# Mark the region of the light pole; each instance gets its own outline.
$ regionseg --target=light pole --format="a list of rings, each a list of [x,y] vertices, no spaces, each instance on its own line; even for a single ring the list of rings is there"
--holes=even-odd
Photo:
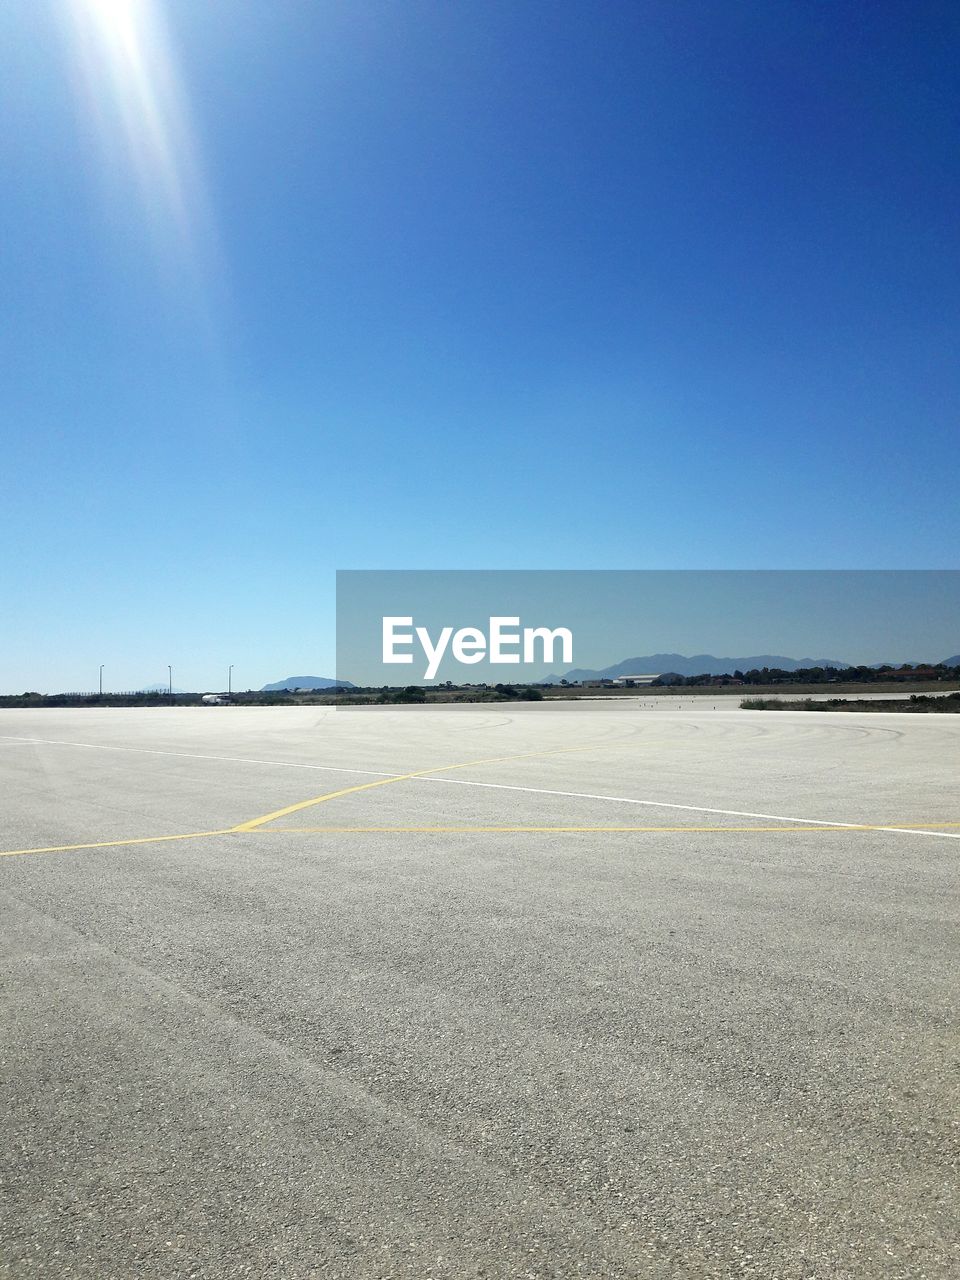
[[[228,669],[228,697],[232,692],[232,672],[234,668],[232,663]]]
[[[104,664],[100,664],[99,669],[99,693],[102,697],[103,689],[103,678]]]
[[[170,697],[172,698],[172,666],[168,663],[168,692]]]

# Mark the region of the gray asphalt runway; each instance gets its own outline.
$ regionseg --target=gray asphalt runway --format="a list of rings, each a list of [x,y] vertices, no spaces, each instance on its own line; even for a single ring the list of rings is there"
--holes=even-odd
[[[744,712],[720,698],[478,707],[0,711],[0,862],[4,1090],[0,1275],[101,1280],[262,1277],[384,1278],[757,1277],[790,1280],[953,1277],[959,1272],[956,862],[960,856],[960,724],[953,717]]]

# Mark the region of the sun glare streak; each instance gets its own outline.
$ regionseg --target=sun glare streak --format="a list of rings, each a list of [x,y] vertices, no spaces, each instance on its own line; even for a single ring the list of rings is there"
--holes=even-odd
[[[134,212],[148,223],[164,268],[175,272],[180,289],[192,282],[193,289],[204,292],[217,263],[216,240],[186,97],[171,48],[161,7],[153,0],[66,0],[72,21],[73,49],[78,67],[85,115],[94,121],[111,187],[112,212],[129,213],[130,201],[124,189],[133,177],[139,192],[140,208],[134,203]]]

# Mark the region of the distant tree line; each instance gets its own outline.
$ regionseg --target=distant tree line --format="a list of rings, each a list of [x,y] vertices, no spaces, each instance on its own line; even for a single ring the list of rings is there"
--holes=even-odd
[[[842,711],[953,714],[960,713],[960,691],[947,694],[930,695],[914,694],[908,698],[892,698],[874,697],[870,699],[844,698],[823,698],[820,702],[809,698],[788,699],[772,697],[758,697],[741,699],[740,707],[747,710],[786,711]]]
[[[517,700],[522,701],[538,701],[543,699],[543,693],[537,688],[499,683],[493,686],[468,686],[461,689],[448,682],[437,688],[436,694],[441,695],[441,700],[452,700],[442,695],[459,694],[454,700],[474,702]],[[436,696],[428,699],[428,693],[433,691],[421,686],[410,685],[403,689],[382,688],[375,699],[380,704],[422,703],[438,700]]]
[[[708,685],[718,686],[736,684],[759,685],[852,683],[876,683],[894,680],[935,681],[960,679],[960,666],[949,666],[942,663],[934,665],[923,664],[896,666],[886,664],[876,667],[864,665],[842,668],[816,666],[789,671],[777,668],[755,668],[744,671],[737,670],[731,675],[715,675],[708,673],[687,677],[671,674],[653,682],[653,686],[690,687]]]

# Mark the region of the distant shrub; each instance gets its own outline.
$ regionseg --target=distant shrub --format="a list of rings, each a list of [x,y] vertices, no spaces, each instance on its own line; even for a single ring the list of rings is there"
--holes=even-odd
[[[407,703],[426,703],[426,690],[418,686],[408,686],[405,688],[382,696],[377,700],[400,704]]]

